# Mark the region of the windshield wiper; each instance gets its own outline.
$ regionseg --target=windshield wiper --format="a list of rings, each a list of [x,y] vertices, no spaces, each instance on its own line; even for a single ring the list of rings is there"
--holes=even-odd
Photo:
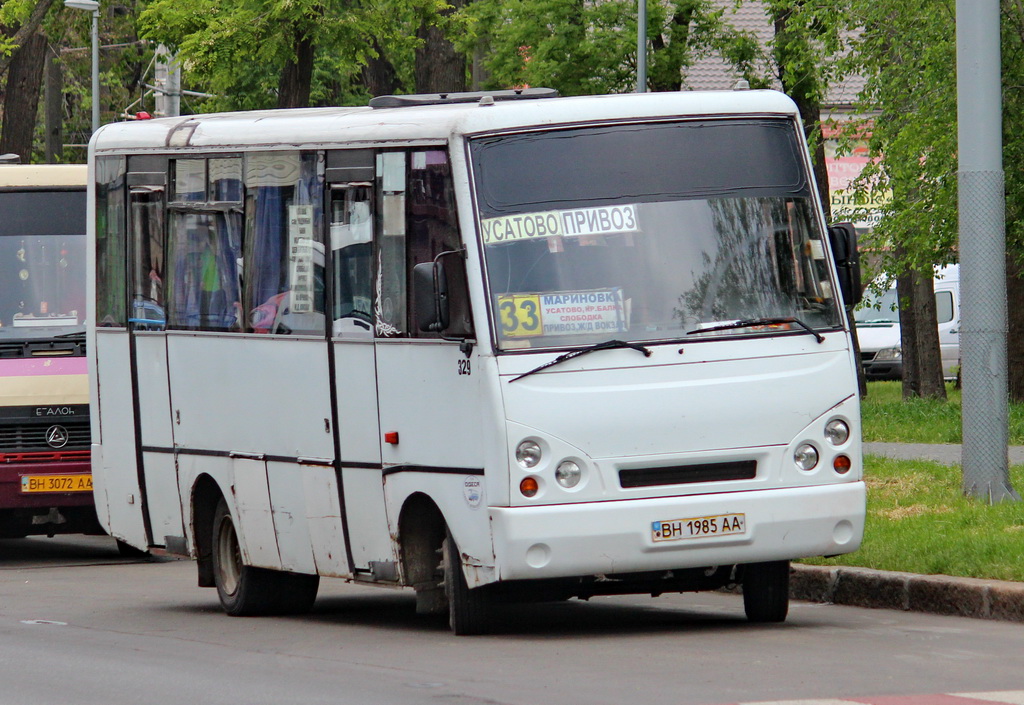
[[[765,318],[760,318],[740,320],[729,323],[707,328],[703,328],[687,331],[687,335],[757,326],[777,325],[786,323],[791,324],[795,324],[808,333],[814,336],[819,344],[824,342],[825,338],[806,323],[799,319],[794,317],[767,317]]]
[[[65,339],[85,339],[86,335],[86,331],[84,330],[61,334],[53,336],[54,338]]]
[[[584,348],[568,352],[558,356],[552,360],[541,365],[510,380],[510,383],[576,357],[600,350],[627,348],[633,349],[643,353],[645,357],[651,356],[651,350],[640,344],[627,342],[620,340],[610,340]]]

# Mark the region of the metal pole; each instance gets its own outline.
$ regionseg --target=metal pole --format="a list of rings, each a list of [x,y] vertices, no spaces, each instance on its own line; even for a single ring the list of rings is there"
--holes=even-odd
[[[646,0],[638,0],[637,59],[637,79],[636,92],[641,93],[646,92],[647,84],[647,58],[646,51],[647,39],[646,35],[647,31],[647,13]]]
[[[165,45],[161,44],[157,48],[154,74],[155,92],[155,108],[154,113],[156,117],[180,116],[180,65],[174,55],[169,51]]]
[[[962,414],[963,447],[962,452],[963,492],[993,503],[1005,500],[1019,500],[1010,483],[1008,469],[1008,433],[1007,312],[1005,270],[1005,200],[1002,162],[1001,77],[999,0],[956,0],[958,114],[958,195],[961,290]]]
[[[99,74],[99,9],[92,12],[92,69],[92,132],[94,133],[99,129],[100,123],[100,97]]]

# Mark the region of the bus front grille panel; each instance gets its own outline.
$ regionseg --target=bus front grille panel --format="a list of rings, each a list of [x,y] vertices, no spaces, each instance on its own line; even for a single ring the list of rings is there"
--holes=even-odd
[[[90,428],[88,419],[64,420],[59,422],[33,423],[0,423],[0,453],[32,451],[42,451],[84,449],[89,449],[91,442]],[[47,439],[51,435],[50,430],[57,425],[66,432],[67,442],[60,446],[48,444]]]
[[[757,462],[753,460],[684,465],[649,468],[623,469],[619,471],[620,487],[625,488],[633,488],[682,484],[752,479],[756,476]]]

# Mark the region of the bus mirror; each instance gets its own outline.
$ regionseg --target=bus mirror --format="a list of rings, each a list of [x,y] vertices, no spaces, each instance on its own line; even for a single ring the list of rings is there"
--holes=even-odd
[[[439,261],[416,264],[413,268],[413,288],[414,308],[417,325],[420,331],[441,332],[449,326],[449,308],[446,273],[443,264]]]
[[[860,303],[862,296],[860,264],[856,230],[852,222],[835,223],[829,227],[829,237],[831,249],[836,266],[842,299],[845,306],[852,307]]]

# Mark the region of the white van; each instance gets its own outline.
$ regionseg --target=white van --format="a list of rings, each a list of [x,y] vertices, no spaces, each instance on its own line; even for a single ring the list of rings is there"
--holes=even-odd
[[[902,357],[898,302],[896,288],[894,284],[880,296],[869,291],[855,313],[855,320],[861,353],[861,361],[868,380],[902,379]],[[955,264],[937,268],[934,283],[938,331],[941,352],[943,375],[946,380],[955,379],[959,361],[959,266]]]

